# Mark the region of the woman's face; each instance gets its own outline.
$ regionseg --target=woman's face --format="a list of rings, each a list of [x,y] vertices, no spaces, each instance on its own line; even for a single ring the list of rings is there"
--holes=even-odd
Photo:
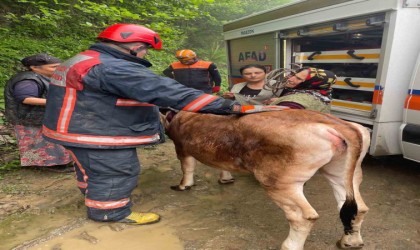
[[[307,77],[309,73],[309,70],[304,70],[295,74],[290,74],[288,77],[286,87],[291,88],[293,88],[297,86],[301,83],[304,82]]]
[[[252,67],[248,68],[247,68],[242,71],[242,76],[246,82],[251,83],[264,81],[266,74],[263,69]]]
[[[55,70],[60,64],[61,63],[57,63],[53,64],[49,64],[38,66],[30,66],[31,70],[38,74],[39,74],[43,75],[47,77],[51,77],[53,74]]]

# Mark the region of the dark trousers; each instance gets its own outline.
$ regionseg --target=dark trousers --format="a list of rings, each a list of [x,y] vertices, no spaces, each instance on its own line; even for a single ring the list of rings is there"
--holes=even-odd
[[[76,176],[79,188],[85,196],[85,204],[87,207],[87,214],[90,219],[98,221],[116,221],[124,218],[130,214],[132,204],[130,197],[133,190],[137,185],[140,169],[140,165],[135,148],[123,149],[94,149],[70,147],[66,147],[72,154],[76,164]]]

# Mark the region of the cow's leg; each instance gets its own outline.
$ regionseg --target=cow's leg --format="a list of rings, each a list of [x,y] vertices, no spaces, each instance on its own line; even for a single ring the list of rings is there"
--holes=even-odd
[[[361,235],[361,226],[365,216],[369,209],[363,200],[359,191],[359,187],[362,181],[362,170],[360,166],[355,169],[353,182],[354,188],[354,196],[358,207],[357,214],[352,222],[352,232],[343,234],[341,240],[336,244],[341,248],[345,249],[348,248],[360,248],[364,246],[364,244]]]
[[[353,249],[362,248],[364,245],[363,240],[360,233],[361,225],[362,224],[364,215],[367,213],[368,209],[362,198],[360,194],[359,188],[362,178],[362,174],[360,166],[356,168],[353,180],[354,195],[357,205],[357,214],[351,222],[351,230],[344,233],[341,239],[337,242],[337,246],[344,249]],[[340,168],[335,168],[331,165],[323,169],[323,174],[326,178],[332,187],[334,192],[334,195],[338,204],[338,210],[341,209],[346,199],[345,182],[345,174],[340,171],[333,171]]]
[[[310,232],[313,225],[319,216],[313,207],[309,203],[303,193],[303,188],[304,182],[300,182],[293,184],[287,183],[289,184],[276,185],[276,190],[268,190],[269,195],[280,208],[284,211],[290,226],[289,235],[283,243],[281,249],[284,250],[303,250],[306,239]]]
[[[194,184],[194,172],[196,165],[197,162],[195,158],[191,156],[187,156],[183,157],[179,157],[181,164],[181,168],[183,173],[183,177],[179,185],[171,186],[171,189],[178,191],[184,191],[190,189]]]
[[[346,169],[352,169],[351,167],[352,162],[351,155],[343,155],[348,160],[339,159],[327,165],[322,169],[323,173],[333,188],[335,197],[337,201],[340,212],[340,216],[343,222],[344,228],[344,234],[341,239],[337,243],[338,247],[347,249],[352,248],[360,248],[364,246],[363,240],[360,233],[362,223],[365,215],[369,210],[362,198],[359,189],[359,187],[362,181],[362,168],[361,170],[362,161],[368,150],[370,143],[370,135],[369,131],[360,125],[356,124],[352,124],[358,129],[362,136],[362,148],[355,164],[353,172],[349,171],[346,172]],[[353,215],[346,214],[347,209],[349,205],[348,201],[351,200],[351,194],[346,194],[346,180],[351,180],[353,187],[353,196],[357,206],[357,212]],[[344,165],[351,164],[345,167],[343,167],[343,162],[347,162]],[[350,149],[351,144],[347,145]],[[350,222],[346,220],[350,218]]]
[[[220,173],[219,180],[218,179],[219,184],[230,184],[234,183],[235,179],[231,174],[229,171],[225,171],[223,169]]]
[[[344,234],[341,239],[337,244],[341,248],[360,248],[364,246],[363,241],[361,235],[360,236],[361,227],[364,217],[369,209],[363,200],[361,196],[359,188],[362,181],[362,167],[361,169],[362,162],[368,150],[370,143],[370,133],[367,129],[362,126],[358,124],[352,123],[359,131],[362,135],[362,150],[357,161],[353,177],[353,181],[354,197],[356,201],[357,205],[357,214],[351,222],[352,230],[349,232]]]

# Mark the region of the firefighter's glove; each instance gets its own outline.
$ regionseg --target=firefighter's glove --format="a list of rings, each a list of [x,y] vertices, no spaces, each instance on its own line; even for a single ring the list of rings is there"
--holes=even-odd
[[[247,114],[263,112],[272,111],[281,111],[286,110],[291,108],[284,106],[276,106],[256,105],[241,105],[235,104],[233,107],[233,109],[234,113],[241,114]]]
[[[212,93],[216,93],[220,92],[220,86],[214,86],[212,89]]]

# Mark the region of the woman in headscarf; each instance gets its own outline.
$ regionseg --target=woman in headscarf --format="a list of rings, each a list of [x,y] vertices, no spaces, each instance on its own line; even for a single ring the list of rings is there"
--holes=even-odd
[[[311,67],[305,67],[289,74],[286,78],[286,84],[279,98],[274,98],[270,99],[270,105],[274,105],[287,106],[293,109],[306,109],[318,111],[330,114],[332,97],[332,86],[336,81],[336,77],[334,73],[330,71]]]
[[[42,122],[45,111],[46,99],[46,95],[48,91],[50,78],[62,60],[51,56],[47,54],[42,53],[26,57],[20,61],[26,69],[26,70],[15,75],[7,82],[4,90],[6,118],[14,126],[20,154],[21,166],[36,166],[58,172],[69,172],[73,169],[71,165],[72,160],[68,152],[62,146],[48,142],[42,138]]]

